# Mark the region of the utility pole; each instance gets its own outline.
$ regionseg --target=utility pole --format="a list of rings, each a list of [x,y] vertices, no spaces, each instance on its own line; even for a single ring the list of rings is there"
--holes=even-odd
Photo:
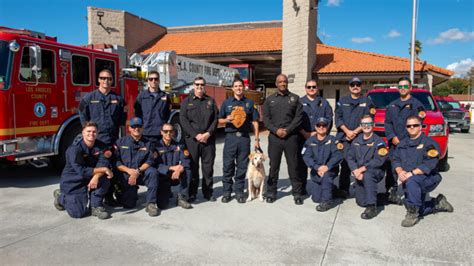
[[[414,73],[415,53],[415,49],[416,29],[416,14],[417,0],[413,0],[413,6],[412,25],[412,29],[411,44],[410,63],[410,79],[414,84]]]

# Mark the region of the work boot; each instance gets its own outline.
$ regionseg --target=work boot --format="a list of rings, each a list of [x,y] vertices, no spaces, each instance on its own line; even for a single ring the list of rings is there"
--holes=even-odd
[[[331,200],[323,202],[316,206],[316,210],[319,212],[323,212],[327,211],[336,206],[336,202],[334,200]]]
[[[184,209],[191,209],[193,208],[191,204],[186,200],[182,197],[178,195],[177,200],[177,206],[182,207]]]
[[[216,200],[216,198],[212,195],[207,195],[209,196],[204,196],[204,200],[205,199],[210,202],[215,202]]]
[[[419,220],[419,208],[418,208],[414,206],[406,206],[407,212],[407,213],[404,220],[400,224],[404,227],[411,227],[415,225]]]
[[[196,196],[194,195],[190,195],[188,198],[188,202],[190,203],[194,203],[196,200]]]
[[[403,202],[401,197],[397,192],[397,188],[393,187],[391,188],[390,188],[388,192],[388,196],[387,200],[391,203],[399,205],[403,205]]]
[[[364,219],[371,219],[377,216],[378,213],[376,205],[372,204],[374,205],[367,205],[366,209],[364,211],[361,215],[361,218]]]
[[[245,203],[246,201],[245,197],[243,196],[245,195],[237,195],[236,199],[237,197],[237,202],[241,204]]]
[[[446,197],[442,194],[439,194],[435,199],[435,210],[438,212],[453,212],[454,209],[452,205],[448,202]]]
[[[157,207],[156,203],[148,203],[145,210],[148,214],[149,216],[154,217],[158,216],[160,212],[159,208]]]
[[[230,195],[223,195],[222,199],[221,197],[221,202],[223,203],[227,203],[231,201],[232,199]]]
[[[102,220],[110,218],[110,214],[107,211],[103,206],[98,206],[100,207],[91,207],[91,215],[94,216],[95,216]]]
[[[61,211],[65,210],[64,206],[63,206],[59,203],[59,199],[60,195],[61,194],[59,189],[55,189],[57,190],[54,190],[53,194],[54,200],[54,204],[55,208],[59,211]]]

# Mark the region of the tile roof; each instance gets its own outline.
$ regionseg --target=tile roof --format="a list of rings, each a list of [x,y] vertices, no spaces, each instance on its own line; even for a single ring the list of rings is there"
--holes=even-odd
[[[177,54],[186,55],[204,55],[230,53],[234,54],[243,53],[281,52],[282,48],[282,28],[278,27],[271,28],[240,29],[228,30],[220,30],[200,32],[176,32],[168,33],[149,47],[144,49],[142,53],[147,53],[165,50],[174,50]],[[400,72],[408,72],[410,68],[409,58],[404,58],[374,53],[342,48],[321,44],[317,44],[317,62],[315,70],[318,74],[341,73],[361,73]],[[424,61],[415,61],[415,71],[432,71],[443,75],[450,76],[454,74],[453,72],[427,63]]]
[[[474,95],[458,94],[450,94],[449,96],[458,101],[474,101]]]

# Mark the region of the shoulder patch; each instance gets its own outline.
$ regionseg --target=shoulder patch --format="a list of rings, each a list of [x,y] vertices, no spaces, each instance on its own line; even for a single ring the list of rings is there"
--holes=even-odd
[[[343,143],[339,143],[341,142],[337,143],[336,147],[337,147],[338,150],[343,150],[344,146]]]
[[[376,113],[376,109],[374,108],[370,108],[369,112],[371,113],[369,114],[375,115]]]
[[[388,152],[387,148],[383,147],[382,147],[378,149],[378,155],[382,156],[386,156],[388,153]]]
[[[103,153],[105,158],[107,158],[107,159],[111,157],[112,156],[112,152],[111,151],[107,149],[107,151],[106,149]]]
[[[434,158],[438,156],[439,154],[437,150],[435,149],[430,149],[429,151],[428,149],[427,155],[432,158]]]
[[[188,149],[184,149],[183,152],[185,157],[189,157],[190,153],[189,153]]]
[[[426,112],[424,111],[419,111],[418,114],[419,117],[423,119],[424,118],[426,117]]]

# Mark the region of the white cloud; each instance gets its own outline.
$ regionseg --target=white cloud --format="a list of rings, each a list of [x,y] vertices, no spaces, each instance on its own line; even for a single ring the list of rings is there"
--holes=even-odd
[[[472,67],[474,67],[474,60],[471,59],[473,58],[467,58],[450,64],[446,67],[447,69],[455,72],[455,77],[459,77],[464,76],[469,72]]]
[[[340,6],[340,5],[342,1],[343,0],[328,0],[327,2],[327,6],[331,6],[336,7]]]
[[[374,39],[370,37],[353,37],[351,40],[352,42],[357,43],[365,43],[374,42]]]
[[[331,38],[332,36],[328,34],[324,31],[320,31],[319,33],[318,31],[318,35],[321,37],[326,38]]]
[[[435,45],[437,44],[441,44],[446,42],[459,41],[468,41],[472,39],[474,39],[474,32],[472,31],[470,32],[466,31],[464,32],[457,28],[453,28],[446,31],[440,33],[438,37],[434,39],[429,39],[427,43]]]
[[[392,29],[386,36],[386,37],[391,38],[395,38],[401,36],[400,32],[399,32],[396,30]]]

